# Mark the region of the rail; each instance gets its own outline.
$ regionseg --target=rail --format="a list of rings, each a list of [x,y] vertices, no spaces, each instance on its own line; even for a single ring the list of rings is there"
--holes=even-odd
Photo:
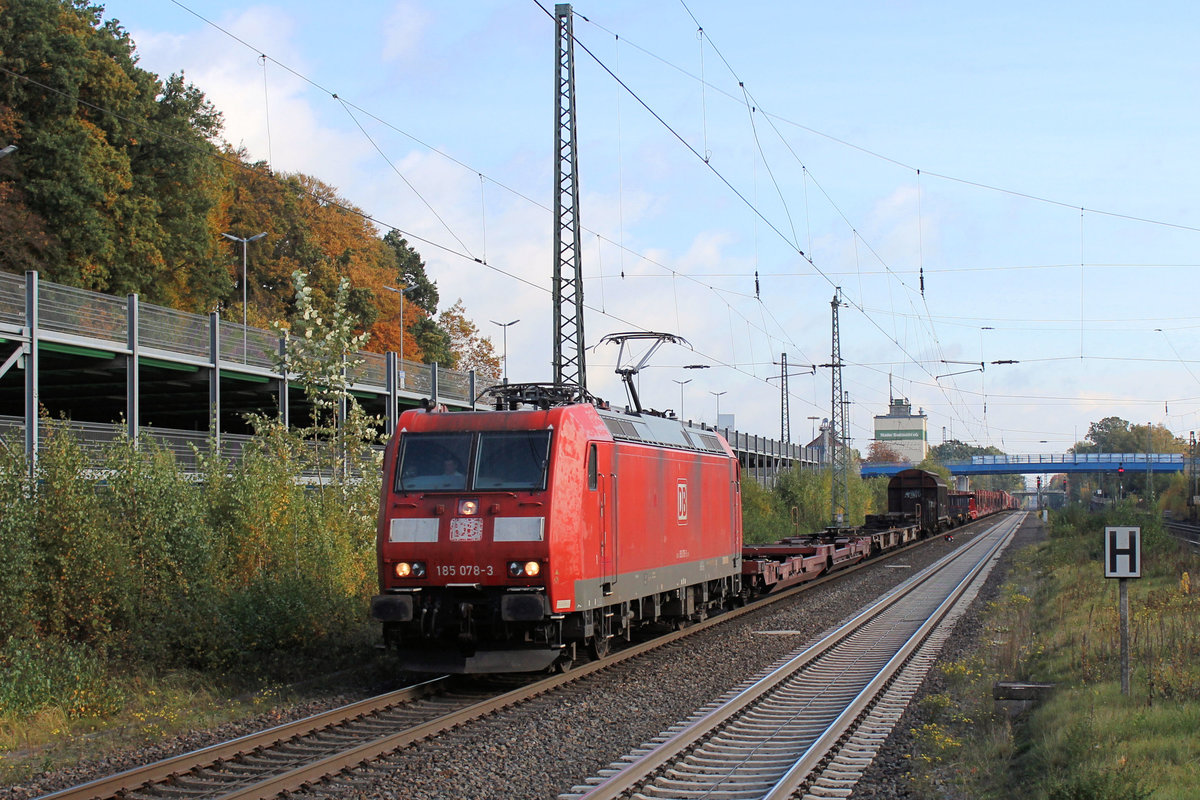
[[[621,797],[759,797],[774,800],[793,797],[826,758],[918,651],[926,650],[920,662],[925,671],[932,665],[938,646],[924,647],[936,630],[948,631],[948,620],[965,609],[964,596],[975,587],[1023,519],[1023,515],[999,521],[991,530],[904,584],[810,646],[655,740],[653,744],[609,766],[605,773],[566,795],[577,800],[610,800]],[[909,677],[903,682],[914,691],[921,681]]]

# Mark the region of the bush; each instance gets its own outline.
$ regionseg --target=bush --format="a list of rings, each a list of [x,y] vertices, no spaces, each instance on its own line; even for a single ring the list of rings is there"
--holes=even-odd
[[[71,718],[100,717],[113,713],[121,707],[124,698],[109,678],[102,656],[87,646],[59,637],[12,636],[7,639],[0,650],[0,671],[6,678],[0,682],[0,715],[30,715],[49,707],[59,707]]]
[[[22,443],[14,437],[0,440],[0,553],[4,553],[4,563],[0,571],[0,630],[10,635],[27,636],[33,634],[35,614],[33,599],[35,580],[36,550],[33,536],[34,514],[31,485]]]

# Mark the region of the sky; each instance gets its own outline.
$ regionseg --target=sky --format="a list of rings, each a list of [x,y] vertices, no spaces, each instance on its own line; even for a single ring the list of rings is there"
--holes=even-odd
[[[1194,3],[717,2],[712,0],[574,2],[577,123],[588,389],[615,404],[625,403],[613,345],[598,344],[604,334],[635,330],[669,332],[691,345],[664,345],[638,377],[642,405],[712,424],[718,412],[747,434],[781,434],[781,355],[787,354],[791,441],[805,444],[831,409],[831,305],[838,290],[840,344],[852,446],[865,453],[892,396],[927,414],[930,444],[952,439],[1020,454],[1064,452],[1103,416],[1164,426],[1183,438],[1200,426],[1200,314],[1196,306],[1200,260],[1200,61],[1195,56],[1200,10]],[[386,228],[400,229],[421,254],[447,308],[457,298],[500,354],[505,321],[510,381],[552,379],[552,262],[556,76],[553,5],[545,0],[418,0],[262,3],[244,0],[108,0],[105,12],[132,33],[143,68],[164,76],[181,71],[224,113],[224,139],[282,171],[316,175]]]

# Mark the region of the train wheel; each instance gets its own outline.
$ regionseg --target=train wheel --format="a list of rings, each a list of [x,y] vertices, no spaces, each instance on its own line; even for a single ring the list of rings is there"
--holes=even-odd
[[[591,654],[594,659],[599,660],[607,656],[610,650],[610,642],[608,637],[597,635],[590,640],[590,645],[589,649]]]
[[[575,644],[571,643],[564,648],[562,653],[553,665],[553,671],[560,673],[566,673],[570,671],[574,665],[576,653]]]
[[[609,653],[611,634],[611,612],[595,611],[594,633],[589,643],[589,649],[592,656],[598,660],[603,658]]]

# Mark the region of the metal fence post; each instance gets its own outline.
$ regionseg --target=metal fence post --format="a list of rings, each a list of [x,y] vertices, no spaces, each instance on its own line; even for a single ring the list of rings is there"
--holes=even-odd
[[[385,378],[386,400],[387,405],[385,419],[385,431],[388,437],[395,433],[398,423],[399,410],[398,405],[398,380],[399,364],[397,352],[389,351],[385,355]]]
[[[209,355],[211,366],[209,377],[209,397],[210,413],[209,434],[218,455],[221,451],[221,437],[220,422],[221,418],[220,399],[220,318],[218,312],[210,312],[210,320]]]
[[[126,418],[128,435],[136,447],[140,431],[140,389],[139,360],[139,311],[138,294],[130,293],[127,298],[127,345],[128,353],[126,359]]]
[[[39,288],[37,271],[27,271],[25,285],[25,311],[28,348],[26,355],[25,394],[25,446],[30,478],[35,477],[39,444],[40,401],[39,390]]]
[[[278,349],[280,361],[280,375],[277,401],[279,409],[279,417],[284,429],[290,429],[290,383],[287,370],[287,333],[280,334]]]

